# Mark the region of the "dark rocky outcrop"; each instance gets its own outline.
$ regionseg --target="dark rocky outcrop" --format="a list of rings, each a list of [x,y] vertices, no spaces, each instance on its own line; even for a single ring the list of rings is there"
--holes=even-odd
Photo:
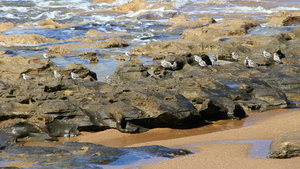
[[[249,69],[240,63],[235,61],[231,63],[218,66],[212,65],[208,55],[194,53],[187,54],[172,54],[165,56],[169,61],[179,63],[176,70],[161,69],[163,73],[151,75],[143,64],[131,61],[127,61],[117,67],[115,73],[107,78],[107,83],[94,81],[98,78],[96,74],[80,64],[73,63],[64,68],[58,68],[51,60],[28,59],[21,57],[0,57],[2,72],[0,79],[1,95],[0,99],[2,108],[0,114],[1,123],[0,128],[13,137],[39,141],[52,141],[61,136],[71,137],[79,135],[81,131],[99,131],[111,128],[116,129],[122,132],[135,133],[144,132],[152,128],[160,127],[181,128],[188,128],[201,126],[207,124],[207,120],[232,119],[240,119],[246,116],[245,110],[257,110],[262,111],[275,108],[283,108],[288,107],[289,102],[285,93],[293,92],[297,94],[297,80],[285,75],[292,73],[288,71],[283,71],[277,75],[267,69]],[[208,67],[200,67],[193,58],[194,54],[201,56],[203,60],[207,62]],[[33,80],[26,80],[21,77],[22,72],[32,76]],[[276,65],[272,67],[284,70],[291,67],[287,65]],[[63,78],[54,78],[53,70],[59,71]],[[81,77],[75,80],[70,77],[71,72],[77,73]],[[160,67],[160,64],[154,64],[150,67]],[[283,78],[286,83],[281,83]],[[289,91],[286,86],[291,86]]]

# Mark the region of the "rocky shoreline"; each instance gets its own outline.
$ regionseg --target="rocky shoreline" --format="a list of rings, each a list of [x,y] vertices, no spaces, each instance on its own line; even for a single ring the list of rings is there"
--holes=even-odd
[[[108,129],[116,129],[121,132],[128,133],[142,133],[154,128],[192,128],[210,124],[213,121],[224,119],[238,120],[246,117],[246,110],[262,111],[281,108],[292,108],[299,107],[300,93],[299,58],[300,28],[269,36],[256,35],[248,37],[250,30],[260,26],[259,22],[250,20],[239,19],[220,23],[208,18],[189,23],[184,17],[173,18],[176,23],[169,31],[174,29],[185,28],[180,39],[174,41],[149,43],[143,46],[132,47],[129,51],[134,59],[122,55],[119,60],[127,60],[115,69],[115,73],[106,77],[105,82],[97,81],[97,74],[81,64],[72,63],[62,69],[49,59],[25,58],[21,56],[8,57],[4,55],[0,56],[0,83],[1,93],[0,97],[1,107],[0,115],[1,147],[0,158],[9,159],[6,154],[20,153],[22,148],[14,146],[17,141],[24,138],[28,141],[58,141],[57,137],[74,137],[80,135],[80,131],[87,131],[96,132]],[[84,38],[81,44],[65,44],[52,46],[47,52],[55,55],[74,54],[86,58],[93,63],[98,61],[94,53],[76,53],[73,49],[81,45],[87,48],[121,48],[131,45],[122,39],[110,37],[103,41],[99,42],[91,38]],[[26,35],[9,35],[0,37],[0,42],[5,44],[7,48],[22,49],[14,44],[37,44],[49,42],[54,40],[32,34]],[[269,26],[284,26],[299,24],[299,12],[292,13],[280,12],[269,19]],[[145,65],[139,62],[139,57],[147,57],[155,61],[164,59],[172,63],[176,63],[176,67],[171,69],[164,66],[159,62],[149,65]],[[263,56],[263,51],[279,54],[280,62]],[[44,25],[54,25],[53,29],[65,27],[50,20],[39,24]],[[210,53],[218,54],[217,65],[212,65]],[[201,66],[195,59],[195,55],[200,56],[207,66]],[[52,148],[53,152],[61,155],[72,155],[67,152]],[[244,64],[247,56],[255,62],[255,66]],[[71,72],[78,74],[78,78],[71,78]],[[59,72],[62,77],[55,77],[53,71]],[[39,165],[46,166],[51,163],[38,162]],[[233,52],[237,54],[237,58],[232,57]],[[51,151],[41,148],[37,151]],[[24,79],[24,75],[30,76]],[[4,54],[9,50],[1,52]],[[30,147],[28,151],[34,150]]]

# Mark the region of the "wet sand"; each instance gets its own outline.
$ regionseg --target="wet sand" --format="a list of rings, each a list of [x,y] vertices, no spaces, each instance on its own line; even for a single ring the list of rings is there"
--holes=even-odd
[[[176,158],[164,161],[154,164],[140,167],[144,169],[149,168],[200,168],[214,168],[247,169],[258,168],[262,169],[277,168],[299,168],[300,164],[300,158],[282,159],[277,159],[257,158],[249,156],[248,154],[252,144],[246,143],[219,143],[217,144],[209,144],[194,146],[191,147],[200,149],[202,151],[189,156]],[[277,115],[261,121],[249,126],[223,131],[206,134],[201,135],[169,140],[159,141],[155,141],[137,144],[131,146],[137,146],[157,144],[165,146],[171,146],[175,147],[179,145],[184,145],[203,142],[210,142],[226,140],[241,140],[264,139],[273,139],[282,134],[285,133],[299,130],[300,124],[300,111],[298,110],[293,112]]]
[[[223,168],[233,169],[238,168],[248,169],[257,168],[263,169],[276,168],[299,168],[300,164],[300,158],[284,159],[269,159],[250,155],[249,152],[253,144],[242,142],[246,140],[257,142],[257,140],[266,139],[273,139],[282,134],[288,132],[297,131],[300,127],[300,109],[278,109],[260,113],[248,112],[249,117],[238,121],[228,120],[219,120],[211,125],[205,126],[199,128],[184,130],[163,128],[153,129],[145,133],[135,134],[120,133],[119,131],[112,129],[93,133],[85,132],[80,136],[73,138],[60,138],[61,141],[69,141],[90,142],[115,147],[130,147],[152,145],[160,145],[173,148],[184,148],[192,150],[195,154],[167,160],[153,164],[137,167],[140,168],[165,168]],[[37,143],[26,143],[26,145],[37,146]],[[268,149],[269,143],[262,148]],[[212,142],[221,142],[219,143],[210,143]],[[258,149],[258,152],[263,151]]]

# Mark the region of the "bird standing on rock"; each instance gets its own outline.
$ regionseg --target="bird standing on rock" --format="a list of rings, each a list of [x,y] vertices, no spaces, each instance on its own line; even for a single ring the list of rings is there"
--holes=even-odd
[[[267,52],[268,51],[263,51],[263,54],[266,59],[272,58],[271,57],[271,53]]]
[[[71,72],[71,78],[74,79],[80,79],[79,75],[75,73]]]
[[[200,62],[198,62],[200,66],[205,67],[207,66],[207,64],[204,60],[203,61],[201,57],[199,61]]]
[[[194,55],[194,58],[196,62],[198,62],[203,59],[197,55]]]
[[[27,75],[24,73],[22,73],[22,76],[24,80],[32,80],[33,78],[31,76]]]
[[[253,68],[259,66],[252,60],[248,58],[250,57],[246,57],[245,61],[244,62],[244,63],[247,67],[252,68],[253,71]]]
[[[239,55],[234,52],[233,51],[231,55],[233,59],[238,60],[240,58]]]
[[[44,52],[43,57],[47,59],[54,58],[56,57],[54,56],[53,56],[47,53],[45,53]]]
[[[60,73],[58,71],[54,70],[54,77],[57,78],[61,78],[62,77]]]
[[[194,55],[194,58],[197,63],[198,61],[198,64],[202,67],[206,67],[207,65],[207,63],[200,57],[196,55]]]
[[[273,60],[278,63],[281,63],[281,61],[280,57],[278,53],[274,53]]]
[[[125,54],[128,58],[129,57],[130,62],[131,61],[133,56],[130,52],[126,51]]]
[[[217,60],[218,62],[218,56],[219,55],[216,54],[212,55],[210,59],[212,63],[212,65],[218,65]]]
[[[177,64],[175,61],[173,64],[170,62],[164,59],[164,60],[161,61],[161,65],[165,68],[175,70],[177,69]]]

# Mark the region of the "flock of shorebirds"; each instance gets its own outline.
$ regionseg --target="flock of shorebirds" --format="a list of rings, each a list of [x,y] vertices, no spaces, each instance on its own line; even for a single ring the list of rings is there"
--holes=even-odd
[[[25,73],[22,73],[22,76],[24,80],[30,80],[34,79],[34,78],[30,76]],[[62,78],[62,75],[56,70],[54,70],[53,73],[55,78],[60,79]],[[73,72],[71,72],[70,75],[72,79],[81,79],[81,77],[77,74]],[[47,53],[45,53],[41,55],[45,58],[48,59],[56,58],[56,57]]]
[[[277,63],[282,63],[280,57],[278,53],[274,53],[273,55],[273,59],[272,56],[272,54],[266,51],[263,51],[263,56],[267,59],[271,59]],[[161,66],[162,66],[167,69],[177,70],[177,63],[175,62],[172,63],[164,59],[164,60],[161,61]],[[256,63],[248,57],[246,57],[244,61],[244,65],[248,67],[254,69],[252,68],[258,67],[257,63]],[[194,55],[194,60],[202,67],[206,67],[208,66],[206,62],[200,56],[196,55]],[[210,62],[211,60],[212,65],[218,65],[217,60],[218,62],[218,56],[217,54],[213,54],[210,58],[209,56]],[[237,53],[233,52],[231,54],[232,59],[236,60],[237,62],[240,58],[240,57]]]
[[[56,70],[54,70],[53,73],[54,73],[54,77],[58,79],[61,79],[62,77],[62,75]],[[81,79],[81,77],[77,74],[73,72],[71,72],[70,75],[72,79]],[[22,73],[22,76],[24,80],[30,80],[34,79],[34,78],[24,73]]]
[[[177,68],[177,62],[174,61],[173,63],[164,59],[164,60],[161,61],[161,66],[165,68],[166,69],[176,70]],[[271,59],[271,58],[277,63],[282,63],[280,58],[279,54],[275,52],[272,58],[272,54],[266,51],[263,51],[263,56],[267,59]],[[258,67],[257,63],[256,63],[248,57],[246,57],[244,61],[244,65],[253,70],[253,68]],[[202,67],[206,67],[208,66],[206,62],[200,56],[196,55],[194,55],[194,60]],[[218,65],[217,60],[218,62],[218,56],[217,54],[213,54],[210,58],[209,56],[210,62],[211,60],[212,65]],[[240,57],[237,53],[233,52],[231,54],[232,59],[236,60],[236,61],[240,59]],[[70,75],[72,79],[81,79],[79,75],[73,72],[71,72]],[[54,73],[54,77],[59,79],[63,77],[62,76],[57,70],[54,70],[53,73]],[[22,75],[23,79],[28,80],[30,80],[35,79],[30,76],[25,74],[26,73],[22,73]],[[44,52],[43,57],[47,59],[55,58],[55,56],[50,55]],[[128,51],[124,54],[130,58],[129,60],[132,60],[133,55],[131,54]]]

